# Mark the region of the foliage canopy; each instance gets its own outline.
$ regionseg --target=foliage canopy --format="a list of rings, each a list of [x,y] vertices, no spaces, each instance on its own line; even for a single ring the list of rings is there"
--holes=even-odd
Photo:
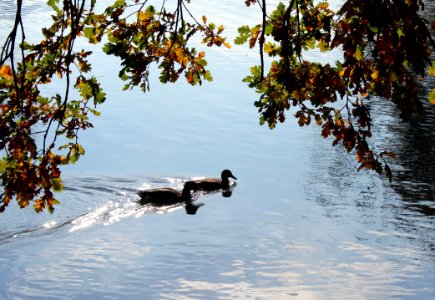
[[[74,46],[78,38],[85,38],[91,44],[102,44],[103,52],[120,58],[119,78],[126,82],[125,89],[138,87],[144,91],[149,89],[148,77],[152,64],[159,66],[161,83],[176,82],[182,75],[191,86],[212,80],[203,51],[199,51],[193,46],[196,36],[201,36],[201,41],[208,46],[224,46],[230,49],[230,44],[222,35],[224,28],[208,21],[206,15],[199,18],[192,15],[188,7],[190,0],[177,0],[173,8],[163,0],[159,8],[149,4],[147,0],[115,0],[101,12],[95,12],[96,0],[48,0],[47,4],[52,8],[52,25],[42,29],[43,38],[39,43],[31,44],[26,41],[25,30],[21,14],[23,0],[18,0],[14,25],[3,46],[0,62],[0,148],[2,152],[0,171],[3,187],[0,211],[4,211],[13,198],[22,208],[32,204],[36,212],[53,211],[56,200],[52,191],[62,190],[61,166],[76,162],[85,152],[78,139],[80,131],[92,127],[89,115],[100,115],[96,108],[105,101],[106,96],[99,82],[92,74],[92,66],[88,59],[92,52]],[[346,1],[338,11],[331,10],[327,1],[292,0],[268,10],[267,0],[245,0],[245,6],[259,8],[262,16],[259,24],[254,26],[243,25],[238,30],[239,34],[234,43],[259,48],[260,65],[251,67],[251,73],[243,80],[260,95],[255,104],[259,111],[261,124],[267,124],[271,128],[284,121],[290,112],[297,118],[300,126],[307,126],[313,121],[319,126],[323,137],[333,136],[333,145],[342,144],[348,152],[354,152],[360,169],[372,169],[391,178],[391,171],[384,158],[394,157],[394,153],[387,151],[376,153],[369,147],[368,139],[372,136],[370,111],[365,100],[372,95],[394,101],[403,119],[408,120],[412,115],[423,111],[421,100],[418,96],[419,86],[417,78],[435,74],[435,68],[430,58],[434,44],[431,38],[428,22],[420,15],[425,8],[422,0],[390,0]],[[309,50],[331,51],[336,48],[343,50],[343,58],[334,65],[305,60],[304,53]],[[64,81],[65,88],[62,94],[48,95],[41,87],[53,81],[56,76]],[[435,89],[429,94],[429,101],[435,105]]]

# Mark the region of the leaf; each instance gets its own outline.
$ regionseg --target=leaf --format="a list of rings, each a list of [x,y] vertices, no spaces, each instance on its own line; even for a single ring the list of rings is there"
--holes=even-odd
[[[114,9],[115,8],[126,6],[126,4],[125,0],[116,0],[114,4],[113,5]]]
[[[375,80],[378,78],[379,72],[378,70],[374,70],[371,75],[371,77],[374,81]]]
[[[380,153],[380,156],[388,155],[387,156],[393,159],[396,159],[396,155],[397,157],[396,153],[395,153],[391,151],[384,151]]]
[[[396,72],[392,71],[389,73],[389,77],[390,81],[396,81],[400,78],[399,77]]]
[[[429,76],[435,76],[435,61],[432,61],[432,63],[430,67],[429,68]]]
[[[269,55],[272,55],[275,50],[275,54],[276,53],[277,47],[275,43],[271,42],[268,42],[264,44],[264,52]]]
[[[324,52],[329,50],[330,49],[329,45],[324,39],[320,39],[320,40],[317,45],[317,46],[320,50],[320,51]]]
[[[93,109],[89,109],[89,110],[92,114],[96,116],[100,116],[101,114],[102,113],[98,111]]]
[[[11,79],[13,78],[13,74],[11,70],[10,66],[6,65],[3,65],[0,69],[0,77],[6,78],[7,79]]]
[[[324,10],[328,9],[329,5],[329,3],[325,1],[326,2],[323,2],[319,3],[317,7],[320,9]]]
[[[234,43],[238,45],[241,45],[247,42],[248,38],[252,37],[251,36],[251,30],[249,26],[247,25],[245,25],[240,27],[239,26],[238,31],[239,35],[234,39]]]
[[[53,178],[50,180],[54,191],[58,192],[62,191],[64,186],[62,182],[61,178]],[[56,204],[58,204],[57,202]]]
[[[84,36],[88,39],[89,43],[94,44],[95,44],[99,41],[98,40],[96,36],[96,33],[95,28],[91,27],[87,27],[83,29]]]
[[[225,26],[221,25],[217,27],[219,28],[218,29],[217,34],[219,34],[223,32],[224,28],[224,27]]]
[[[433,88],[431,92],[429,94],[429,102],[434,105],[435,105],[435,88]]]
[[[48,0],[47,3],[57,14],[57,16],[61,16],[62,15],[62,11],[58,8],[57,3],[60,1],[58,0]]]
[[[42,200],[36,200],[34,206],[34,210],[38,213],[42,212],[42,211],[44,208],[44,201]]]
[[[363,54],[360,48],[358,47],[356,47],[354,55],[354,58],[358,60],[362,60],[363,58]]]

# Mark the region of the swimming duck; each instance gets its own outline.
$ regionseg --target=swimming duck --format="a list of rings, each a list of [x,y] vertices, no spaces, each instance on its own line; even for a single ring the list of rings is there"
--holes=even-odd
[[[200,190],[207,191],[212,191],[220,189],[227,189],[230,187],[230,183],[229,178],[237,179],[232,173],[230,170],[226,169],[222,171],[221,175],[221,179],[217,178],[208,178],[196,180],[191,180],[198,186],[196,187]]]
[[[142,198],[138,201],[140,205],[149,204],[159,206],[171,205],[192,200],[191,192],[198,189],[197,184],[191,181],[187,181],[184,186],[182,193],[176,190],[171,188],[160,188],[144,190],[138,191],[138,195]]]

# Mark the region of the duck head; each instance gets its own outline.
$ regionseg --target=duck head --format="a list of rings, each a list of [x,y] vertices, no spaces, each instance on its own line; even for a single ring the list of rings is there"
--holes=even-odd
[[[233,175],[231,171],[227,169],[226,169],[224,170],[223,170],[221,174],[222,180],[228,180],[228,178],[232,178],[236,180],[238,179]]]

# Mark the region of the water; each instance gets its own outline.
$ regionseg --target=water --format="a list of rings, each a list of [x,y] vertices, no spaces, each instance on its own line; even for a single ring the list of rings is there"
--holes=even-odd
[[[64,169],[65,189],[59,196],[61,203],[53,214],[36,214],[30,209],[21,210],[12,204],[0,218],[0,299],[249,299],[435,299],[435,259],[433,147],[434,143],[434,109],[430,108],[426,121],[407,124],[393,119],[394,106],[373,104],[373,110],[382,111],[382,117],[375,120],[375,128],[382,136],[374,142],[378,148],[388,147],[397,152],[400,160],[393,164],[398,173],[393,184],[373,173],[357,172],[353,157],[344,154],[340,148],[331,149],[331,141],[322,139],[316,127],[300,129],[290,116],[287,123],[272,131],[258,125],[258,115],[253,105],[256,95],[240,82],[252,64],[257,63],[256,53],[235,46],[232,50],[211,50],[209,60],[215,79],[213,83],[193,88],[182,83],[162,86],[153,78],[150,93],[144,94],[136,91],[122,92],[112,62],[101,55],[95,59],[95,72],[105,86],[109,99],[101,108],[103,115],[94,122],[95,128],[81,134],[80,141],[88,152],[77,164]],[[197,201],[203,203],[195,215],[188,215],[182,206],[158,209],[135,204],[137,189],[164,186],[181,189],[184,181],[195,177],[218,176],[223,168],[230,168],[239,180],[230,198],[217,193],[202,196]],[[228,1],[220,1],[215,8],[216,18],[227,24],[254,22],[241,2],[237,8]],[[44,19],[45,1],[34,0],[26,11],[26,17]],[[1,1],[0,6],[8,17],[11,3]]]

